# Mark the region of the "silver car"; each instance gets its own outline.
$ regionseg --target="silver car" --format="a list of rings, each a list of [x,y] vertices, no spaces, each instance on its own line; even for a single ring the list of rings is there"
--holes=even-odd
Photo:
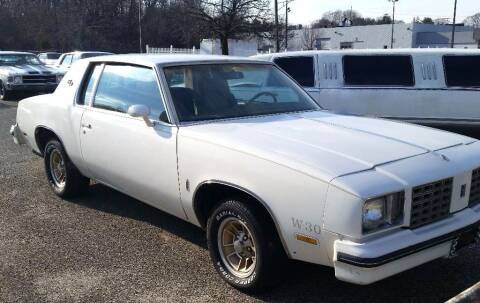
[[[38,93],[43,92],[48,93],[54,91],[62,78],[62,74],[55,69],[44,65],[33,53],[19,52],[12,52],[0,51],[0,100],[6,100],[16,93],[23,92],[29,92]]]

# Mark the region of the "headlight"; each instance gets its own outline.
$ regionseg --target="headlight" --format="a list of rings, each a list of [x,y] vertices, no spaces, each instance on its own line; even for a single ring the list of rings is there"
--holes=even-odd
[[[14,77],[12,76],[8,76],[7,81],[8,83],[12,83],[14,81]]]
[[[57,83],[60,83],[63,78],[63,75],[57,75]]]
[[[373,199],[371,199],[365,202],[363,209],[363,215],[362,219],[363,225],[363,233],[366,234],[398,225],[403,223],[404,215],[404,192],[400,192]]]
[[[15,76],[14,79],[14,84],[20,84],[24,81],[22,81],[22,77],[20,76]]]

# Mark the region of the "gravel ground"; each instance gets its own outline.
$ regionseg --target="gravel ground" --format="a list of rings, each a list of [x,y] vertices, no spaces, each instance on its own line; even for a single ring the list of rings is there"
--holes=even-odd
[[[28,148],[14,145],[8,133],[9,127],[14,122],[17,102],[0,102],[0,302],[210,302],[214,301],[235,302],[442,302],[456,295],[480,280],[480,246],[464,251],[462,255],[452,260],[438,260],[370,286],[354,286],[336,280],[332,269],[297,262],[293,262],[287,267],[281,284],[264,294],[254,296],[246,295],[227,286],[217,275],[210,262],[202,230],[115,191],[100,185],[93,185],[85,197],[73,200],[61,200],[50,191],[44,176],[42,159],[32,154]]]

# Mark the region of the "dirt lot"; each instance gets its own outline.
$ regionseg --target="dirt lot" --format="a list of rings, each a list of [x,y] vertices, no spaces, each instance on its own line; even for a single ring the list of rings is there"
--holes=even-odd
[[[202,230],[101,185],[94,185],[84,198],[73,200],[60,200],[48,188],[44,175],[42,159],[32,154],[28,148],[14,145],[8,133],[9,127],[15,121],[16,102],[0,102],[0,302],[166,302],[177,301],[208,302],[214,301],[241,302],[259,301],[273,302],[439,302],[447,300],[480,280],[480,246],[466,251],[457,259],[436,261],[367,287],[349,285],[335,280],[333,270],[317,266],[294,262],[286,269],[281,285],[263,295],[249,296],[230,288],[219,278],[210,263]]]

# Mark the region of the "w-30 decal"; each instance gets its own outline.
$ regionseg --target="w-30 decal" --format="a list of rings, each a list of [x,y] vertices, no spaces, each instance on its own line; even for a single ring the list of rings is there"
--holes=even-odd
[[[321,226],[318,224],[313,223],[308,221],[304,221],[304,220],[292,217],[292,226],[296,229],[300,231],[310,233],[321,234]]]

